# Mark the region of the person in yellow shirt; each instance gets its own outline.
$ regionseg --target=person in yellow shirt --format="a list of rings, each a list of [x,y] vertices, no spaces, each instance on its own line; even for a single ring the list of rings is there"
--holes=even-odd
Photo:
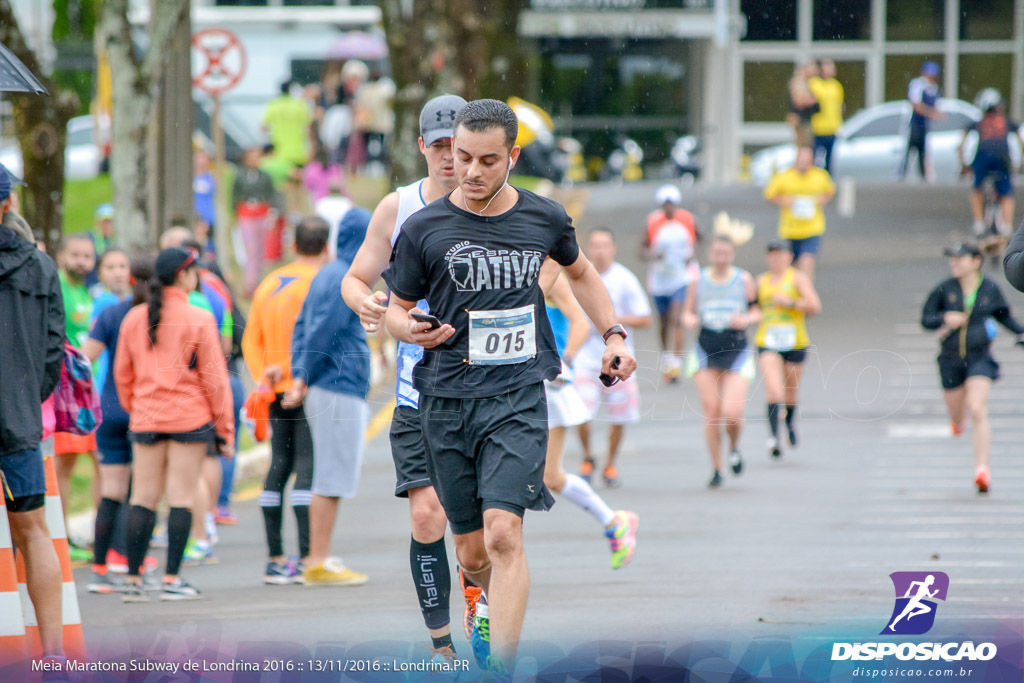
[[[820,252],[821,238],[826,229],[824,207],[835,195],[835,185],[827,171],[813,166],[814,151],[809,147],[799,147],[794,166],[773,176],[764,192],[765,198],[780,207],[779,237],[789,241],[793,255],[793,263],[813,281],[816,259]]]
[[[310,126],[313,121],[313,113],[305,101],[290,94],[291,82],[286,82],[281,85],[281,95],[267,103],[262,122],[263,126],[268,133],[278,156],[297,167],[303,167],[310,159]]]
[[[843,85],[836,79],[836,64],[830,59],[823,59],[820,63],[820,76],[811,77],[808,81],[809,88],[816,98],[820,108],[811,118],[811,126],[814,137],[815,160],[817,164],[832,174],[832,155],[836,134],[842,125],[845,106]]]
[[[313,279],[328,259],[327,245],[330,229],[326,221],[318,217],[306,217],[295,228],[296,261],[269,273],[256,290],[242,343],[243,356],[255,382],[270,387],[277,397],[268,409],[271,428],[271,464],[258,503],[263,511],[269,554],[264,583],[277,585],[301,582],[304,567],[288,563],[282,544],[283,491],[293,471],[297,477],[289,500],[297,521],[300,559],[305,560],[309,553],[309,506],[312,500],[313,445],[303,406],[283,406],[284,393],[292,388],[291,363],[291,341],[294,327]]]
[[[786,409],[785,422],[791,447],[797,446],[796,419],[799,387],[809,341],[806,325],[806,316],[820,313],[822,303],[807,275],[793,267],[789,244],[784,240],[774,240],[768,244],[767,263],[769,270],[757,278],[757,299],[762,315],[755,339],[758,349],[758,360],[764,381],[769,423],[771,431],[768,448],[772,458],[780,458],[779,419],[784,404]]]

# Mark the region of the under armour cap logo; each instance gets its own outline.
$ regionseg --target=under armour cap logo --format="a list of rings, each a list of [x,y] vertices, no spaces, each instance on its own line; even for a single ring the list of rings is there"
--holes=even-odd
[[[436,114],[436,120],[438,123],[442,122],[444,116],[448,116],[453,123],[456,116],[456,110],[449,110],[448,114],[442,111],[438,111]]]
[[[530,493],[534,493],[534,485],[528,483],[527,488]]]

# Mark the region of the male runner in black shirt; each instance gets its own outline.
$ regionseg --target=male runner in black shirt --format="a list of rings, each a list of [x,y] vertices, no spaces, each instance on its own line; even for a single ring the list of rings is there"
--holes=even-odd
[[[571,221],[559,204],[507,184],[508,174],[519,156],[517,119],[509,107],[493,99],[468,103],[456,116],[454,140],[456,190],[413,215],[405,224],[384,277],[393,294],[385,318],[388,330],[398,340],[423,346],[426,350],[414,373],[414,384],[421,393],[420,412],[430,475],[452,527],[458,557],[466,574],[485,591],[484,620],[489,616],[488,633],[475,634],[474,651],[499,678],[510,678],[529,589],[529,575],[522,543],[522,518],[526,509],[547,510],[554,501],[542,483],[548,427],[542,380],[556,378],[561,366],[537,277],[548,255],[566,270],[572,290],[587,314],[606,335],[602,372],[624,381],[635,371],[636,361],[624,343],[625,331],[616,323],[612,304],[597,272],[579,249]],[[411,317],[418,299],[426,299],[441,325],[435,329]],[[481,635],[493,645],[493,655],[478,648]],[[481,566],[470,561],[484,549],[489,562]]]

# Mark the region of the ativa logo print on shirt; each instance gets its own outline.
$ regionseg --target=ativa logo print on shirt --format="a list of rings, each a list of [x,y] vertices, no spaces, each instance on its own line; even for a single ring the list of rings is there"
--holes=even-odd
[[[509,289],[519,289],[532,286],[536,281],[545,255],[541,251],[526,250],[522,251],[505,249],[492,250],[465,241],[457,244],[448,251],[445,257],[450,275],[458,290],[463,291],[478,292],[484,290]]]

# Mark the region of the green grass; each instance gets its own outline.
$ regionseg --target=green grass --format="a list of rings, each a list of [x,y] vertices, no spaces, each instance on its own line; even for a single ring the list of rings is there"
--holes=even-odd
[[[109,175],[104,174],[89,180],[66,181],[64,191],[64,218],[63,229],[65,234],[84,232],[91,230],[94,224],[94,214],[96,207],[104,203],[112,202],[112,185]]]
[[[94,474],[93,463],[89,457],[82,455],[77,458],[75,466],[72,472],[70,497],[68,503],[68,514],[71,515],[86,511],[94,507],[91,487]]]

